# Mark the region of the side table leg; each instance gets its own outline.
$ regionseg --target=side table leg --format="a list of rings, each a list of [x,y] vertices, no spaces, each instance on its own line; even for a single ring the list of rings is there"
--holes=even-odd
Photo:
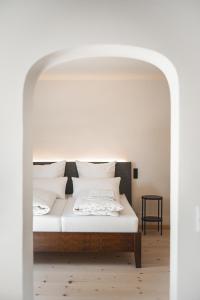
[[[162,231],[163,221],[163,199],[161,199],[161,235],[162,237],[163,229]]]
[[[158,219],[160,217],[160,201],[158,199]],[[159,224],[160,226],[160,221],[158,220],[158,231],[159,233],[160,229],[159,226],[160,228]]]
[[[144,217],[146,217],[146,199],[144,199]],[[144,236],[146,233],[146,222],[144,219]]]
[[[144,225],[143,216],[144,218],[143,209],[143,197],[142,200],[142,233],[144,229]]]

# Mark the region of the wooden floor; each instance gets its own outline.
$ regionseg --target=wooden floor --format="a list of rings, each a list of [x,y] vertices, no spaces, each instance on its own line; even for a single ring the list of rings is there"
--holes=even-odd
[[[100,300],[116,300],[169,300],[169,231],[165,231],[163,237],[160,237],[158,233],[151,231],[142,240],[143,255],[142,259],[143,263],[143,269],[136,269],[133,263],[134,257],[132,254],[107,254],[103,255],[85,254],[74,254],[60,255],[38,254],[35,256],[34,269],[34,290],[35,300],[59,300],[63,299],[78,300]]]

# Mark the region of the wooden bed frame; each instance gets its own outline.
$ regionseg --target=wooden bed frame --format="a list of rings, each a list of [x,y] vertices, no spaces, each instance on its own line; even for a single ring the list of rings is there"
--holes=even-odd
[[[33,238],[34,252],[57,252],[61,253],[80,252],[128,252],[134,252],[136,268],[141,268],[141,232],[131,233],[121,233],[89,232],[33,232]],[[120,194],[125,194],[130,204],[132,204],[131,187],[131,162],[117,162],[116,164],[115,177],[121,177],[120,190]],[[65,175],[69,178],[66,187],[66,194],[73,194],[73,187],[71,177],[78,177],[78,174],[75,162],[66,162]],[[53,162],[34,162],[34,164],[40,164],[40,165],[52,163]]]

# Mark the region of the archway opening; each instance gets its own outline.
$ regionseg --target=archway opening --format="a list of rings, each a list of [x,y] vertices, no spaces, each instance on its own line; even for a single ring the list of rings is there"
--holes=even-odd
[[[178,159],[178,81],[175,69],[171,63],[163,56],[150,50],[128,46],[115,46],[90,46],[68,51],[64,51],[50,55],[42,59],[34,65],[27,76],[25,87],[25,97],[24,106],[25,110],[24,119],[24,133],[25,131],[24,150],[25,155],[24,160],[24,182],[25,186],[24,193],[25,198],[31,199],[31,171],[32,158],[30,132],[30,128],[31,112],[30,105],[35,85],[39,76],[45,69],[63,62],[71,61],[83,58],[106,57],[116,57],[132,59],[137,59],[154,65],[162,71],[167,79],[170,91],[171,105],[171,172],[171,229],[171,276],[171,299],[175,299],[176,291],[176,267],[177,261],[176,257],[177,253],[177,215],[178,201],[177,197],[178,181],[177,167]],[[26,202],[24,209],[29,210],[30,214],[32,213],[30,205]],[[24,220],[27,224],[28,219]],[[29,250],[31,252],[31,246]]]

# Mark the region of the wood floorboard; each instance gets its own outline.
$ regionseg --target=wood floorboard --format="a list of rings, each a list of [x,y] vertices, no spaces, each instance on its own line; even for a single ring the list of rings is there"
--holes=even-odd
[[[135,269],[134,259],[134,255],[127,253],[103,254],[64,254],[60,255],[50,254],[36,254],[34,261],[34,300],[61,300],[65,299],[74,300],[101,300],[99,299],[108,300],[112,299],[117,300],[169,300],[169,231],[165,230],[161,238],[156,231],[150,230],[147,235],[142,237],[142,258],[143,268],[139,269]]]

